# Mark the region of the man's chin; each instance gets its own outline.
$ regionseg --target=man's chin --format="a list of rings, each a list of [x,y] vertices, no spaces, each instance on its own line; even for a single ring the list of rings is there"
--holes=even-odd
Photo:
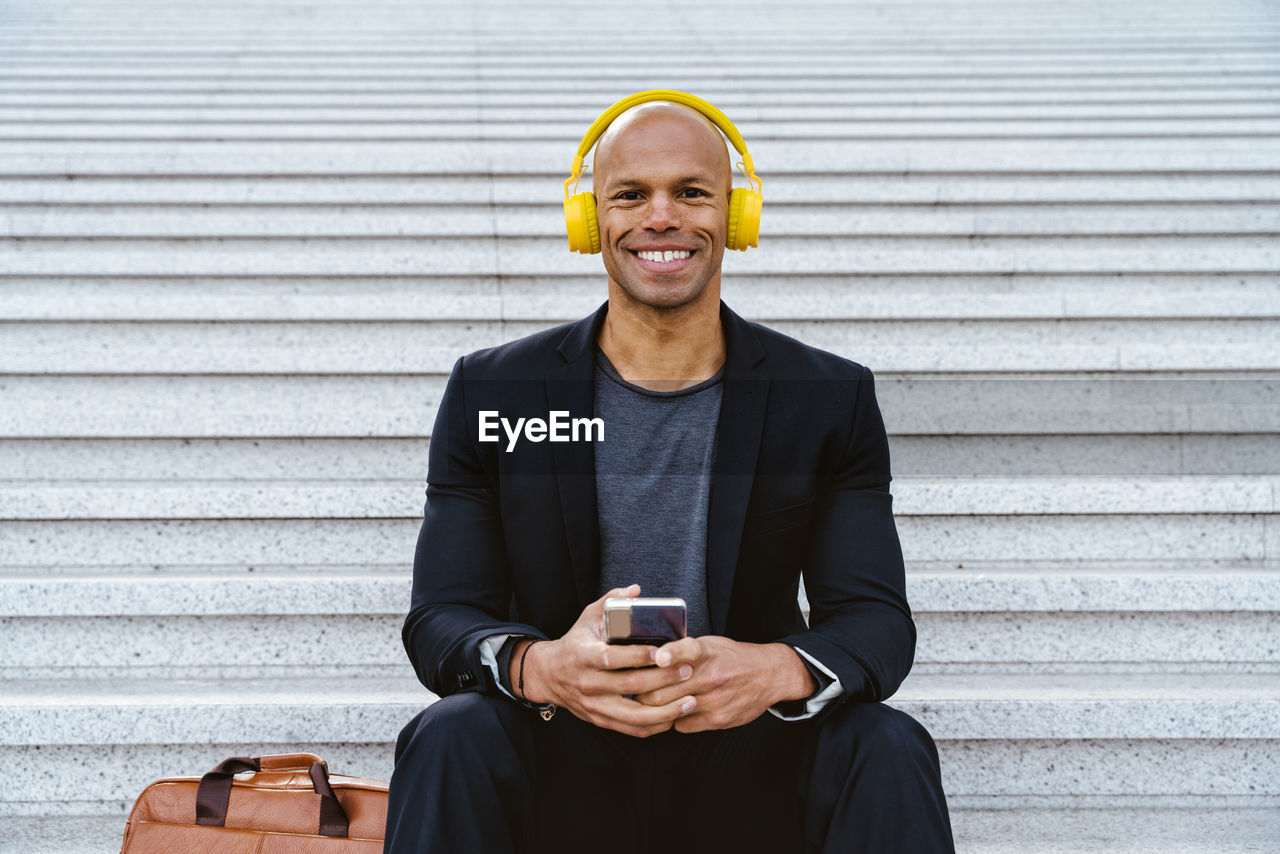
[[[697,301],[705,291],[705,285],[695,288],[687,287],[673,287],[669,288],[655,287],[639,287],[623,284],[620,289],[634,302],[639,303],[651,308],[662,310],[671,310],[681,308]]]

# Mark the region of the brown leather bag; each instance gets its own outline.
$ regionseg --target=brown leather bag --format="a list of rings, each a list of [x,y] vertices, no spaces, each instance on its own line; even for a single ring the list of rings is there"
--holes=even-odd
[[[381,854],[387,811],[387,782],[328,774],[326,762],[313,754],[303,754],[229,758],[201,777],[176,777],[155,781],[142,792],[130,813],[121,854],[175,854],[179,852],[206,852],[216,854]],[[234,775],[251,771],[253,776],[239,780]]]

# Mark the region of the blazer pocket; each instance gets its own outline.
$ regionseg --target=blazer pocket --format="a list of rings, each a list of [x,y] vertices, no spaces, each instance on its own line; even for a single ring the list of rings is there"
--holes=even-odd
[[[745,520],[746,535],[757,537],[804,525],[810,520],[815,498],[811,497],[802,503],[750,516]]]

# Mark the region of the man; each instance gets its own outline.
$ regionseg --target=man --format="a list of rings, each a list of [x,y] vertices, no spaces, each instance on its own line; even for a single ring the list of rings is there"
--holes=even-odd
[[[725,143],[703,109],[649,99],[617,116],[598,142],[593,181],[609,301],[589,318],[459,359],[448,384],[431,441],[426,511],[415,562],[412,608],[403,630],[406,647],[422,682],[442,697],[406,726],[397,745],[387,833],[387,852],[929,852],[954,850],[934,743],[918,722],[882,704],[908,673],[915,641],[891,505],[888,448],[868,369],[743,320],[720,303],[720,266],[728,235],[731,172]],[[600,632],[604,599],[640,595],[682,595],[689,604],[690,637],[661,646],[608,646]],[[554,441],[555,413],[598,418],[604,433]],[[807,628],[796,601],[802,571],[811,608]]]

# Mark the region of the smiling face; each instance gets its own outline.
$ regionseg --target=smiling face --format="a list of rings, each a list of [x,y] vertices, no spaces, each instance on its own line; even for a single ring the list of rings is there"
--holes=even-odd
[[[649,102],[629,110],[612,123],[597,146],[593,176],[603,262],[610,281],[610,298],[630,300],[657,309],[677,308],[702,300],[719,300],[720,269],[726,242],[731,171],[726,144],[712,123],[694,109],[667,102]]]

